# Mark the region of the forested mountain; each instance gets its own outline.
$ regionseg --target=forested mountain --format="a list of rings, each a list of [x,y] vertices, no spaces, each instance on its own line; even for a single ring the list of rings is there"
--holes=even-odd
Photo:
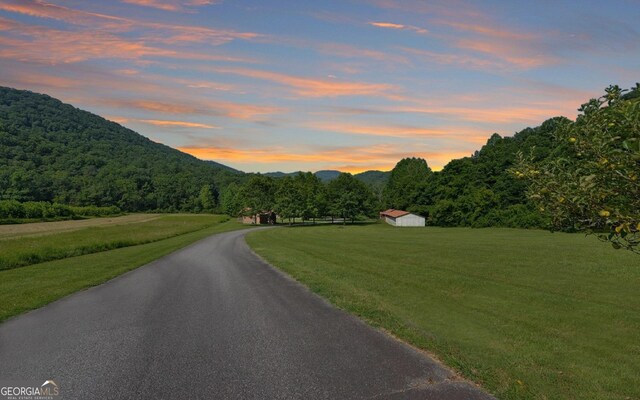
[[[335,170],[321,170],[314,173],[314,175],[318,177],[321,181],[325,183],[337,178],[340,174],[342,172]]]
[[[262,174],[265,176],[272,178],[283,178],[287,176],[292,176],[290,177],[297,175],[297,174],[302,171],[298,171],[289,173],[287,173],[279,171],[275,171],[277,172],[269,172]]]
[[[214,162],[207,162],[150,140],[124,127],[45,95],[0,86],[0,199],[12,199],[20,201],[45,201],[76,205],[117,206],[126,211],[155,210],[174,211],[195,211],[215,208],[219,189],[241,179],[242,173]]]
[[[369,170],[361,173],[355,174],[354,177],[364,183],[374,188],[381,188],[385,186],[390,176],[390,172],[388,171]]]

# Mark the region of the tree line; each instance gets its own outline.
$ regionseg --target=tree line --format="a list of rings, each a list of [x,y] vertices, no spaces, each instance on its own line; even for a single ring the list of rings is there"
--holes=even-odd
[[[41,202],[19,202],[15,200],[0,200],[0,222],[11,222],[21,220],[54,220],[69,219],[81,217],[99,217],[119,215],[123,212],[116,206],[103,207],[89,206],[71,206],[57,203]]]
[[[293,222],[297,217],[304,221],[325,218],[338,218],[344,222],[375,216],[379,203],[368,186],[348,173],[342,173],[336,178],[324,184],[319,178],[310,172],[305,173],[301,172],[294,176],[286,176],[282,178],[274,178],[258,174],[250,176],[243,184],[231,184],[221,193],[221,207],[224,212],[231,216],[252,215],[263,212],[276,212],[283,221]]]

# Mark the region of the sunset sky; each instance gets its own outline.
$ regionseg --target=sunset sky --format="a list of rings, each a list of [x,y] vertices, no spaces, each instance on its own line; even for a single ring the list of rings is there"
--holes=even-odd
[[[166,145],[249,172],[334,169],[356,172],[372,169],[390,170],[401,157],[423,156],[435,170],[480,148],[494,131],[506,136],[560,114],[574,119],[580,104],[600,94],[609,83],[631,88],[640,78],[640,4],[639,0],[581,1],[484,1],[342,0],[336,1],[276,0],[128,0],[114,1],[62,0],[0,0],[0,85],[41,92],[108,118]]]

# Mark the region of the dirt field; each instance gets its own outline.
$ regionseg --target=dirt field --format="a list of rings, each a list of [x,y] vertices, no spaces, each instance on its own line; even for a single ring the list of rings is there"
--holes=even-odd
[[[133,214],[119,217],[94,218],[83,220],[60,221],[9,225],[0,225],[0,240],[22,237],[44,235],[56,233],[72,231],[95,226],[121,225],[139,223],[148,221],[159,218],[161,214]]]

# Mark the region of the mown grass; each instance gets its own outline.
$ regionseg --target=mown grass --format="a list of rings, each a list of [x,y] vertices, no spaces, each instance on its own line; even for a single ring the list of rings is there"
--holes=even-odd
[[[51,235],[0,240],[0,270],[5,270],[60,259],[142,244],[164,239],[203,229],[227,220],[228,216],[214,215],[164,215],[158,218],[147,221],[122,225],[86,228],[74,231]]]
[[[0,271],[0,322],[26,311],[38,308],[67,295],[92,286],[98,285],[123,273],[129,271],[213,234],[239,229],[248,228],[234,221],[226,221],[192,232],[166,239],[144,244],[27,266],[9,270]]]
[[[414,345],[432,352],[467,378],[477,382],[501,399],[639,399],[640,393],[640,256],[628,252],[615,250],[594,238],[576,234],[550,233],[537,230],[441,228],[398,228],[378,224],[366,226],[324,226],[275,229],[249,233],[247,240],[257,253],[339,307],[360,316],[374,326],[381,327]]]

